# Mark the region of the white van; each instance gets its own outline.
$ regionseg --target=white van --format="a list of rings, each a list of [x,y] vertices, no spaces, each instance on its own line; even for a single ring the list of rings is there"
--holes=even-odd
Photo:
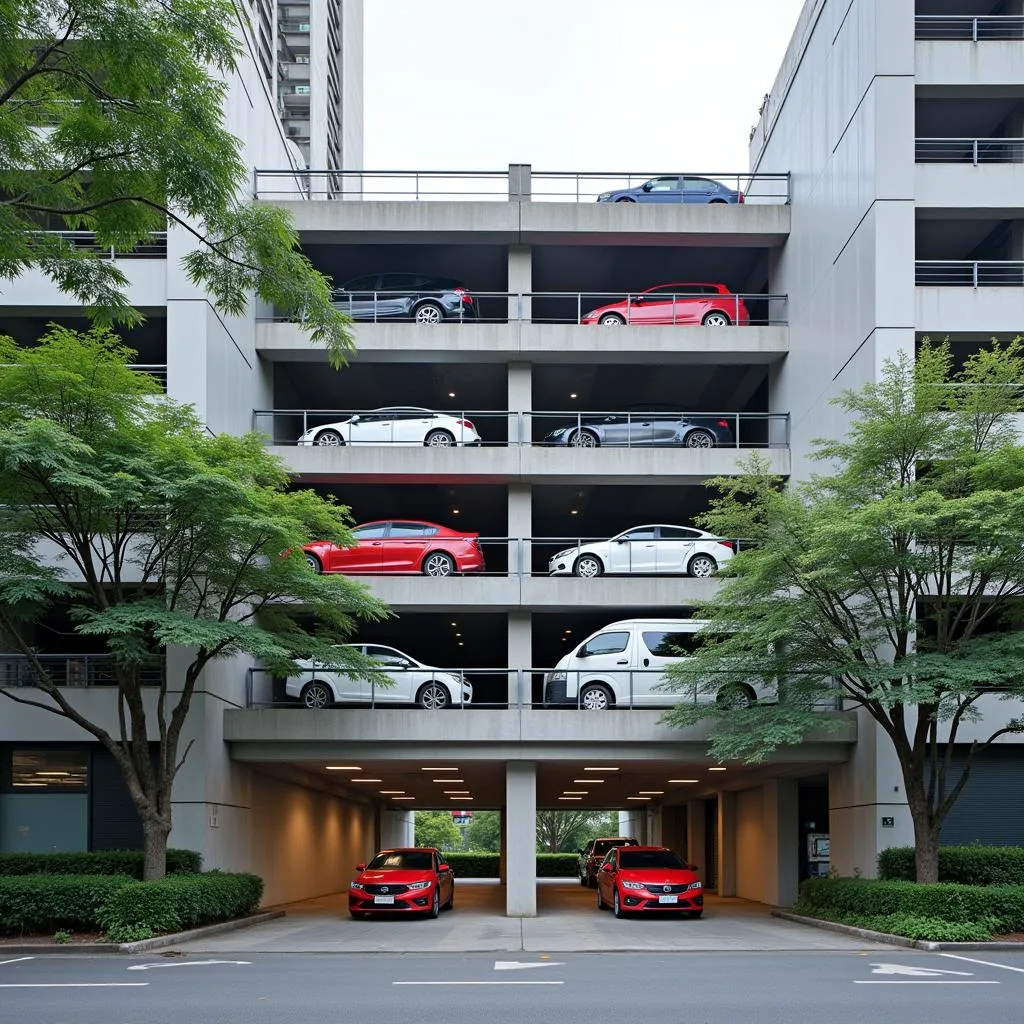
[[[695,649],[704,621],[689,619],[634,619],[614,622],[589,636],[580,646],[562,658],[544,680],[544,699],[547,706],[569,706],[587,710],[603,710],[613,707],[671,707],[685,698],[681,692],[655,689],[665,680],[664,669],[686,656],[676,652]],[[752,704],[758,697],[752,687],[747,687],[739,698]]]

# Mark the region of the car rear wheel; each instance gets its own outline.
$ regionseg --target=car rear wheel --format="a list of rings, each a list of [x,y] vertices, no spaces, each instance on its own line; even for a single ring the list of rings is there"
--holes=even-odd
[[[757,700],[756,692],[751,687],[741,684],[724,687],[716,694],[716,702],[718,706],[737,709],[748,708],[755,704]]]
[[[718,198],[709,200],[709,205],[720,204],[727,204],[727,201],[723,199]]]
[[[346,443],[340,433],[334,430],[323,430],[316,435],[314,443],[318,446],[342,446]]]
[[[444,552],[432,552],[426,556],[422,564],[422,573],[432,577],[447,577],[456,573],[456,565],[454,559]]]
[[[688,565],[688,574],[693,577],[704,578],[712,576],[717,568],[717,563],[712,557],[706,554],[698,554],[691,559]]]
[[[429,710],[439,710],[447,708],[450,703],[448,691],[443,685],[434,680],[423,685],[418,692],[416,698],[416,703],[419,707]]]
[[[699,429],[690,432],[686,437],[685,442],[685,446],[689,448],[701,448],[706,449],[715,447],[715,437],[710,431]]]
[[[635,199],[627,196],[628,197],[620,197],[615,200],[616,203],[635,203],[636,201]]]
[[[574,563],[573,571],[575,576],[585,578],[593,578],[599,576],[603,573],[604,569],[603,565],[600,559],[592,555],[583,555]]]
[[[439,890],[436,885],[434,889],[432,905],[427,915],[432,919],[436,919],[439,915],[440,910],[439,895]]]
[[[704,316],[702,320],[702,325],[714,327],[729,326],[731,321],[728,315],[720,311],[711,311]]]
[[[322,562],[316,556],[310,553],[306,553],[306,558],[307,564],[315,574],[322,574],[323,570]]]
[[[444,321],[444,310],[440,305],[434,302],[425,302],[415,309],[414,316],[415,322],[421,324],[435,324]]]
[[[333,693],[330,687],[325,682],[314,680],[305,686],[301,693],[301,698],[305,707],[317,710],[330,707],[333,702]]]
[[[579,882],[582,887],[589,887],[589,882],[588,877],[586,871],[580,873],[578,878]]]
[[[570,436],[569,445],[573,447],[584,448],[595,448],[599,446],[599,442],[597,436],[591,432],[586,430],[577,430]]]
[[[624,325],[626,322],[624,317],[616,313],[609,313],[601,316],[599,320],[599,325],[610,326],[617,326]]]
[[[437,429],[429,431],[424,440],[424,446],[431,447],[447,448],[455,446],[455,436],[450,432],[443,429]]]
[[[450,896],[444,908],[448,911],[452,911],[454,908],[454,884],[452,887]]]
[[[596,711],[609,709],[613,703],[612,695],[604,685],[598,684],[586,684],[580,692],[580,706],[583,710]]]
[[[615,917],[619,919],[623,918],[626,915],[621,906],[620,897],[618,889],[616,888],[613,895],[613,912]]]

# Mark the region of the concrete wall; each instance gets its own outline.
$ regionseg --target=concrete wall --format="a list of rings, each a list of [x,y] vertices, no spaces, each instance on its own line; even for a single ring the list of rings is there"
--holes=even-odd
[[[761,787],[736,793],[735,819],[736,837],[735,841],[736,857],[736,896],[761,902],[765,899],[765,882],[764,873],[766,854],[764,847],[764,794]]]

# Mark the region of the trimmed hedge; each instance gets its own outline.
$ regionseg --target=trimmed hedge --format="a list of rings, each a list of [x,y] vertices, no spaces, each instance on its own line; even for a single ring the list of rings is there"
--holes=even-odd
[[[124,875],[141,880],[143,873],[144,855],[142,850],[113,850],[109,851],[52,853],[0,853],[0,876],[51,875]],[[167,854],[167,874],[198,874],[201,870],[201,855],[195,851],[174,849],[168,849]]]
[[[134,883],[125,875],[91,875],[73,874],[0,877],[0,934],[50,934],[59,929],[74,931],[100,931],[99,916],[102,908],[117,892]]]
[[[901,915],[953,924],[978,923],[990,932],[1001,933],[1024,931],[1024,886],[999,885],[977,886],[950,883],[920,884],[912,882],[839,878],[817,878],[804,881],[796,911],[817,916],[841,915],[838,919],[877,917]]]
[[[537,878],[566,877],[578,877],[578,856],[574,854],[559,853],[555,854],[539,853],[536,859]]]
[[[149,937],[155,933],[179,931],[207,923],[233,918],[252,913],[258,908],[263,892],[263,880],[254,874],[213,872],[203,874],[172,876],[153,882],[133,882],[115,891],[99,910],[98,920],[112,941],[130,941]]]
[[[444,854],[445,861],[452,867],[457,878],[498,878],[500,870],[500,858],[498,853],[478,852],[451,852]],[[577,854],[551,854],[537,853],[536,866],[537,877],[577,877]]]
[[[939,848],[939,881],[969,885],[1024,885],[1024,847],[966,846],[945,846]],[[882,851],[878,857],[878,871],[881,879],[915,881],[915,856],[913,847],[894,847]]]

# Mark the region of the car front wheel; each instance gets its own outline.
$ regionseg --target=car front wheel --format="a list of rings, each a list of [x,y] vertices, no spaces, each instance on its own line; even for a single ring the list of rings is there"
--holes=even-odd
[[[430,710],[440,710],[449,706],[450,700],[447,689],[439,683],[433,681],[424,685],[417,694],[416,703],[419,707]]]
[[[315,442],[317,446],[342,446],[346,443],[339,432],[334,430],[324,430],[316,435]]]
[[[569,440],[569,445],[573,447],[584,448],[597,448],[599,443],[595,434],[585,430],[577,430],[571,436]]]
[[[313,554],[307,553],[305,557],[306,557],[307,564],[314,573],[318,574],[322,574],[323,570],[322,562]]]
[[[621,907],[620,896],[617,887],[614,891],[613,900],[613,913],[616,918],[620,919],[624,917],[625,913]]]
[[[612,705],[612,696],[605,686],[598,684],[590,684],[583,687],[580,696],[580,706],[582,710],[593,711],[608,710]]]
[[[609,313],[602,316],[599,320],[599,325],[610,326],[617,326],[624,325],[626,322],[625,318],[619,314],[615,313]]]
[[[592,555],[585,555],[576,560],[573,570],[575,576],[583,578],[593,578],[599,576],[603,573],[603,565],[600,559]]]
[[[321,681],[313,681],[305,686],[302,691],[301,698],[305,707],[317,710],[330,707],[333,702],[333,692],[327,684]]]
[[[440,909],[439,894],[438,887],[435,885],[432,904],[430,909],[428,912],[428,916],[432,919],[436,919],[439,915]]]

